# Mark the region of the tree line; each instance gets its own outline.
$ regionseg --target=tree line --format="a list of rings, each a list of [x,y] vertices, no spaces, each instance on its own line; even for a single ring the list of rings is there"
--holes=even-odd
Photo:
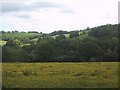
[[[81,32],[83,33],[80,33],[80,31],[73,31],[69,33],[69,38],[66,37],[63,33],[63,31],[59,31],[60,34],[56,34],[58,35],[55,39],[48,35],[48,36],[45,35],[38,37],[38,41],[35,45],[33,42],[32,44],[21,47],[16,43],[13,41],[7,41],[6,45],[3,46],[3,53],[2,58],[3,62],[70,62],[68,61],[73,62],[95,62],[93,61],[99,62],[104,61],[102,62],[118,61],[118,57],[119,55],[118,50],[119,52],[118,43],[118,25],[116,24],[114,25],[108,24],[106,25],[100,26],[92,28],[88,28],[82,31]],[[66,30],[65,33],[67,33]],[[57,32],[52,33],[55,34],[55,33]]]

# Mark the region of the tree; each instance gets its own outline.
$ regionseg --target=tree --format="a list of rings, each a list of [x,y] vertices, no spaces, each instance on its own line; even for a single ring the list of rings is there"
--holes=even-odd
[[[2,53],[3,57],[2,58],[3,62],[30,62],[31,60],[31,56],[21,48],[19,47],[15,47],[3,46],[3,52]]]
[[[80,45],[78,51],[77,56],[82,57],[87,61],[91,60],[89,59],[94,57],[102,59],[102,55],[104,55],[104,53],[102,49],[96,44],[90,41],[86,42],[84,42],[80,43]]]
[[[35,52],[36,56],[35,61],[51,61],[53,58],[53,47],[48,43],[46,42],[42,42],[38,44]]]
[[[70,34],[70,38],[78,37],[79,35],[79,31],[71,31]]]
[[[76,61],[77,60],[76,57],[76,52],[78,48],[79,44],[78,42],[80,41],[76,38],[70,38],[72,39],[68,38],[66,39],[60,40],[55,42],[55,43],[53,47],[54,47],[55,55],[54,54],[55,58],[54,56],[56,62],[57,61]]]
[[[14,47],[20,47],[13,41],[7,41],[5,46]]]
[[[49,34],[52,35],[57,35],[66,34],[70,33],[68,31],[58,30],[60,31],[55,31]]]

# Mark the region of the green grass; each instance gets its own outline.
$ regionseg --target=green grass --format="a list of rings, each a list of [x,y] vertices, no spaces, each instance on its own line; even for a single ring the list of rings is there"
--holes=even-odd
[[[70,35],[68,34],[63,34],[67,37],[65,38],[69,38]]]
[[[6,41],[4,41],[0,40],[0,46],[2,46],[6,44]]]
[[[38,38],[35,38],[34,37],[41,35],[42,34],[36,33],[7,33],[7,32],[3,34],[0,34],[0,39],[2,37],[3,38],[13,40],[17,42],[19,42],[20,46],[25,46],[31,44],[27,42],[28,43],[22,44],[24,43],[20,41],[25,40],[29,41],[27,40],[37,42],[38,40]],[[0,45],[3,46],[6,44],[6,41],[4,41],[0,40]],[[32,38],[34,38],[34,39],[29,39]]]
[[[59,36],[59,35],[55,35],[50,37],[54,38],[52,39],[56,39],[57,36]]]
[[[54,38],[52,39],[56,39],[57,36],[59,36],[59,35],[55,35],[50,37]],[[69,34],[64,34],[66,38],[69,38]]]
[[[39,38],[34,38],[36,39],[32,39],[31,41],[37,42]]]
[[[35,33],[6,33],[2,34],[2,37],[11,38],[17,38],[15,37],[20,38],[24,38],[34,36],[39,35],[41,34]]]
[[[116,62],[105,62],[99,63],[91,62],[82,63],[84,62],[78,63],[74,63],[70,62],[66,63],[61,63],[54,62],[50,63],[3,63],[2,66],[3,83],[2,83],[4,87],[9,88],[85,88],[117,88],[118,86],[118,63]]]
[[[32,45],[30,44],[21,44],[20,47]]]

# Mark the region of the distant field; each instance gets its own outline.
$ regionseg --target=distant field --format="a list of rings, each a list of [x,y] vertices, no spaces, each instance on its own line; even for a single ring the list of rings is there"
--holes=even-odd
[[[94,63],[96,62],[74,63],[71,62],[67,63],[57,63],[51,62],[53,63],[3,63],[2,66],[3,83],[3,87],[10,88],[82,88],[86,87],[91,88],[117,88],[118,86],[118,63],[116,62],[106,62],[98,63],[100,62]]]
[[[6,41],[4,41],[0,40],[0,46],[2,46],[6,44]]]
[[[3,39],[4,40],[0,40],[0,46],[4,46],[6,43],[6,41],[2,41],[5,40],[12,40],[17,43],[19,43],[21,47],[23,46],[30,45],[30,43],[28,42],[32,41],[36,43],[38,40],[38,36],[42,35],[38,33],[7,33],[7,32],[3,34],[0,34],[0,39],[2,36]]]
[[[58,36],[60,35],[53,35],[55,36],[50,36],[54,39]],[[66,38],[69,38],[69,34],[64,34]]]
[[[41,35],[37,33],[6,33],[1,35],[3,36],[1,37],[12,38],[17,38],[15,37],[20,38],[26,38],[27,37]]]

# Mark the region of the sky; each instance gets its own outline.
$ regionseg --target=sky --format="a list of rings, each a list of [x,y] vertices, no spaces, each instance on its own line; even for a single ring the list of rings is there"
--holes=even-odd
[[[118,22],[118,1],[120,0],[0,0],[0,30],[9,31],[13,31],[15,30],[28,32],[26,31],[36,31],[46,33],[48,33],[59,30],[71,31],[72,30],[80,30],[84,29],[88,27],[93,27],[108,24],[117,24]]]

